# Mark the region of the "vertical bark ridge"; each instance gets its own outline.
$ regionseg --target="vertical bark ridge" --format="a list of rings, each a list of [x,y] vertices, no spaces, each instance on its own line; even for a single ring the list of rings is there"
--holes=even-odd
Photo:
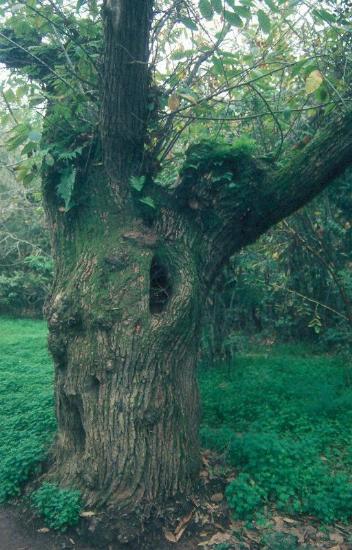
[[[125,183],[130,175],[137,175],[141,167],[146,129],[148,94],[150,83],[150,78],[148,65],[149,51],[149,37],[153,11],[153,0],[106,0],[104,5],[105,25],[105,60],[103,85],[102,126],[103,147],[107,172],[114,183]]]
[[[182,219],[173,222],[174,232],[172,236],[170,213],[167,217],[168,237],[164,237],[165,223],[154,228],[157,236],[150,247],[143,239],[127,238],[123,235],[142,235],[141,221],[135,218],[117,219],[113,208],[102,216],[95,213],[94,206],[80,212],[75,226],[77,246],[71,251],[74,256],[66,261],[64,248],[60,250],[62,268],[58,272],[49,310],[50,346],[55,359],[58,430],[58,436],[55,451],[56,463],[51,475],[69,485],[79,487],[88,505],[119,511],[144,510],[163,502],[175,494],[189,492],[198,472],[198,392],[195,373],[199,337],[201,288],[196,255]],[[152,313],[150,309],[150,274],[154,257],[160,257],[167,267],[172,284],[172,292],[161,313]],[[95,228],[94,240],[82,239],[91,225]]]

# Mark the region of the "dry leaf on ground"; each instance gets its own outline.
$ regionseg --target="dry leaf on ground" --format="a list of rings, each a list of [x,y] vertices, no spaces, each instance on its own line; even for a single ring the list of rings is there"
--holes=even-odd
[[[282,518],[285,523],[290,524],[296,524],[297,522],[297,521],[287,517],[284,517]]]
[[[191,520],[193,516],[193,510],[191,510],[190,513],[182,518],[179,523],[175,530],[175,536],[185,527],[186,527]]]
[[[330,540],[338,544],[342,544],[344,543],[344,539],[343,536],[336,532],[329,534],[329,536]]]
[[[168,540],[169,542],[176,543],[177,541],[177,540],[175,536],[171,531],[165,530],[164,531],[164,535],[167,541]]]
[[[224,494],[222,493],[214,493],[210,498],[211,501],[215,503],[220,503],[224,498]]]
[[[191,510],[191,512],[187,515],[182,518],[176,528],[174,532],[172,532],[168,530],[164,530],[164,535],[165,537],[169,542],[176,543],[180,540],[187,527],[193,516],[193,510]]]
[[[225,533],[220,532],[216,533],[207,541],[199,543],[198,546],[210,546],[223,543],[228,542],[232,539],[232,537],[230,533]]]
[[[80,517],[85,518],[87,518],[92,517],[96,515],[95,512],[91,511],[84,511],[80,513]]]

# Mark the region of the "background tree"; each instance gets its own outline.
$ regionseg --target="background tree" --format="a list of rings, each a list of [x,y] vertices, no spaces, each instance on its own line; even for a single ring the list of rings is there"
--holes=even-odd
[[[189,494],[198,476],[198,401],[195,371],[203,306],[211,288],[229,257],[311,199],[350,165],[352,133],[345,74],[332,78],[331,54],[322,59],[323,44],[311,42],[303,57],[300,38],[309,25],[339,41],[345,37],[348,20],[335,4],[318,9],[305,3],[246,2],[240,6],[228,2],[154,2],[143,0],[109,0],[103,5],[104,63],[100,66],[101,22],[95,3],[55,4],[49,1],[38,6],[19,4],[1,34],[0,60],[9,67],[40,83],[36,93],[47,103],[41,144],[31,148],[31,160],[37,153],[43,161],[43,191],[51,234],[55,264],[55,281],[48,310],[49,341],[55,364],[58,434],[49,476],[81,490],[86,503],[106,512],[98,518],[98,531],[108,539],[112,532],[123,543],[140,531],[140,525],[151,513],[160,512],[170,497]],[[319,116],[320,131],[306,139],[297,148],[283,147],[298,124],[294,114],[313,109]],[[192,139],[192,129],[212,121],[213,140],[190,146],[177,169],[177,140],[182,135]],[[185,59],[166,69],[161,57],[181,50],[176,41],[182,34],[190,49]],[[242,139],[233,143],[234,136],[247,131],[253,138],[256,128],[261,136],[271,129],[271,139],[256,148],[252,140]],[[173,166],[178,170],[177,180],[165,186]],[[315,92],[323,86],[326,95],[316,104]],[[96,82],[101,82],[101,104],[96,98]],[[22,142],[34,142],[28,132]]]

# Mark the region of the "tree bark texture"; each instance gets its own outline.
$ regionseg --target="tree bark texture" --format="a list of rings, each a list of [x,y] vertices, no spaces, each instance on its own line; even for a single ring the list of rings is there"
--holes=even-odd
[[[55,202],[47,202],[54,242],[56,271],[54,288],[48,309],[49,345],[55,364],[56,409],[58,422],[58,435],[54,453],[55,463],[51,475],[66,485],[80,488],[87,506],[104,508],[119,518],[119,540],[126,540],[121,514],[129,514],[125,530],[131,532],[131,514],[141,520],[151,507],[156,507],[175,495],[189,493],[197,477],[199,462],[198,427],[198,391],[195,376],[195,366],[199,336],[201,284],[192,234],[179,218],[164,210],[157,225],[151,230],[137,215],[122,212],[117,206],[100,170],[88,178],[90,202],[73,214],[60,212]]]

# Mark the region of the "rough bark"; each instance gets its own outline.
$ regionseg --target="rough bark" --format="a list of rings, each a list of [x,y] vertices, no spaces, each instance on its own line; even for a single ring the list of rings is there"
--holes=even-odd
[[[56,275],[54,288],[48,310],[49,346],[54,358],[58,435],[54,453],[55,462],[49,476],[67,485],[80,488],[87,505],[110,515],[110,531],[101,526],[104,536],[114,536],[123,541],[141,531],[143,520],[152,509],[160,508],[167,499],[178,494],[189,494],[197,476],[199,458],[198,429],[198,393],[195,375],[200,314],[201,285],[196,256],[189,230],[176,215],[171,216],[164,212],[153,230],[144,225],[136,213],[121,213],[101,172],[90,175],[88,182],[90,200],[73,215],[58,210],[56,200],[47,202],[55,244]]]
[[[139,175],[142,170],[147,117],[148,94],[150,87],[150,79],[148,63],[149,53],[149,37],[152,20],[153,0],[106,0],[104,4],[105,34],[104,77],[102,84],[102,128],[103,148],[106,168],[112,180],[117,186],[132,174]],[[120,192],[124,192],[120,185]]]

